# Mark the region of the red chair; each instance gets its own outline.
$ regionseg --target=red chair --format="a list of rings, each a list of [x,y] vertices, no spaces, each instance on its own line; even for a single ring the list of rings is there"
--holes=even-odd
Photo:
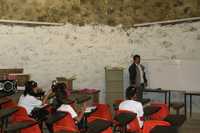
[[[115,123],[114,121],[115,125],[115,129],[116,128],[118,127],[121,132],[123,127],[121,126],[125,126],[126,129],[127,127],[127,131],[130,132],[141,132],[141,128],[140,128],[138,120],[136,116],[138,115],[134,113],[126,110],[117,110],[115,116]],[[129,114],[134,116],[136,117],[130,118],[131,120],[127,123],[121,122],[117,119],[122,119],[117,117],[120,117],[120,113],[121,114],[123,113],[127,113],[127,115],[129,115]],[[122,121],[126,121],[126,118],[130,117],[128,116],[125,118],[125,116],[121,116],[124,118],[121,118],[125,120]]]
[[[56,132],[63,131],[74,132],[78,133],[80,132],[73,119],[69,113],[67,115],[53,124],[53,131]],[[105,129],[100,133],[112,133],[112,129],[113,128],[109,127]],[[89,124],[92,125],[93,125],[93,122],[95,122],[95,119],[94,121]],[[98,127],[93,127],[93,129],[96,128],[94,129],[98,129]],[[88,129],[89,130],[90,130],[90,125]],[[89,133],[91,132],[87,132]]]
[[[59,130],[64,130],[74,132],[79,132],[79,131],[73,119],[70,114],[67,114],[67,115],[53,124],[53,131],[56,132],[61,131]]]
[[[143,131],[142,129],[143,133],[150,133],[153,128],[157,126],[171,126],[170,123],[169,123],[165,121],[153,120],[149,120],[144,122]]]
[[[89,123],[97,119],[107,120],[108,121],[112,121],[112,114],[110,110],[110,106],[106,104],[96,104],[97,110],[93,113],[87,118],[88,122]]]
[[[88,132],[86,133],[112,133],[113,132],[111,127],[112,123],[113,122],[105,120],[99,119],[97,119],[95,120],[90,123],[89,123],[88,127],[86,131]]]
[[[164,120],[164,118],[166,118],[169,114],[170,113],[167,105],[166,104],[158,103],[155,103],[151,104],[151,106],[155,106],[160,107],[160,110],[157,112],[151,115],[150,118],[152,120]]]
[[[29,117],[26,110],[25,109],[25,108],[18,106],[18,111],[14,113],[11,117],[11,121],[12,125],[14,123],[21,122],[30,121],[35,122],[35,120]],[[36,124],[30,127],[25,128],[20,131],[20,133],[41,133],[41,131],[38,124]]]

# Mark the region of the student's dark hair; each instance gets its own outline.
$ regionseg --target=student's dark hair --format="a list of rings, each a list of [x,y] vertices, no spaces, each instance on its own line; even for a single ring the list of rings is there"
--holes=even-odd
[[[126,90],[126,99],[128,99],[129,100],[133,98],[131,97],[134,97],[136,93],[136,88],[132,86],[129,86]]]
[[[53,101],[53,111],[55,111],[63,104],[65,104],[65,100],[67,99],[66,84],[64,83],[56,83],[54,86],[54,90],[53,88],[55,95],[55,99]]]
[[[136,55],[138,54],[134,55],[133,59],[136,60],[136,58],[140,58],[140,55]]]
[[[28,93],[28,95],[35,96],[36,95],[34,91],[33,92],[33,88],[37,87],[37,82],[30,80],[32,81],[27,81],[25,84],[25,88],[24,95],[25,97]]]
[[[54,91],[56,98],[57,99],[61,100],[67,97],[66,86],[66,84],[64,83],[57,83],[54,87]]]

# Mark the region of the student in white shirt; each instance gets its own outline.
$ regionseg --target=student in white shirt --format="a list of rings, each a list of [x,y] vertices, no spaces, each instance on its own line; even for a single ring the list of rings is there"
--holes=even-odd
[[[20,96],[18,103],[18,105],[24,107],[29,115],[31,115],[32,110],[36,107],[40,107],[42,104],[46,102],[45,100],[43,101],[39,100],[36,96],[37,96],[37,93],[41,92],[41,89],[37,87],[37,83],[34,81],[28,81],[25,85],[25,87],[24,94]],[[49,96],[47,94],[44,99],[48,99],[47,98],[45,98]]]
[[[83,103],[83,105],[81,109],[81,113],[80,111],[79,116],[76,112],[73,107],[69,104],[70,102],[70,101],[67,96],[66,85],[63,83],[57,83],[54,87],[54,92],[55,96],[54,103],[53,102],[54,107],[57,111],[68,112],[72,117],[75,121],[80,122],[82,119],[84,115],[84,113],[86,109],[86,103]]]
[[[141,129],[143,126],[143,114],[144,116],[143,108],[142,104],[140,102],[136,101],[137,96],[136,95],[136,88],[130,86],[130,88],[129,86],[126,90],[126,98],[128,99],[120,103],[119,108],[119,110],[126,110],[137,114],[137,118]]]

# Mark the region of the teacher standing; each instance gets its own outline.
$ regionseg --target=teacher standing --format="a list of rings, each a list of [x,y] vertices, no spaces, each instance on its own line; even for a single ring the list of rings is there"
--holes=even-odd
[[[133,59],[133,63],[130,65],[129,70],[129,74],[130,86],[132,86],[136,88],[137,89],[136,94],[138,100],[141,100],[143,97],[143,91],[144,87],[148,86],[147,85],[147,81],[146,76],[144,70],[144,66],[140,64],[140,56],[138,55],[134,55]]]

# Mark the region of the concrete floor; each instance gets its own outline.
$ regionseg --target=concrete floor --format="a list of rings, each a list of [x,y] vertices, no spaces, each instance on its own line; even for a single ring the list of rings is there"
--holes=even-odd
[[[193,114],[192,117],[188,118],[186,122],[184,124],[180,129],[180,133],[200,133],[200,114]]]

